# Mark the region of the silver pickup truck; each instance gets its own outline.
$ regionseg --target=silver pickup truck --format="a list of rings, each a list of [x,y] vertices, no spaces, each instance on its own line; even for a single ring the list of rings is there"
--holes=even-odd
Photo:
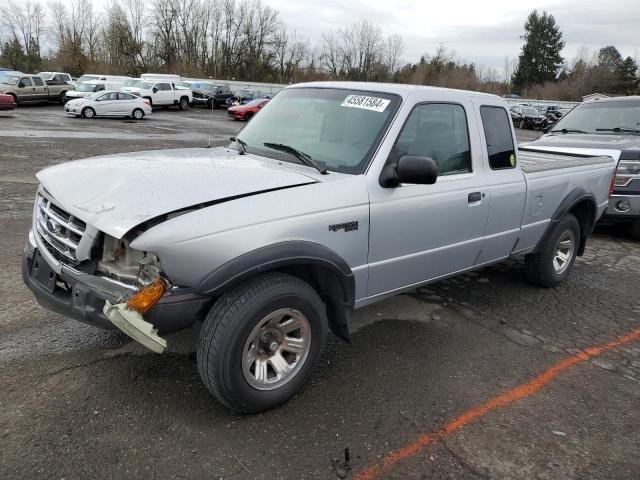
[[[518,152],[509,113],[503,99],[487,94],[426,87],[364,83],[309,83],[285,88],[246,126],[227,148],[154,151],[100,157],[53,166],[36,174],[40,182],[22,267],[24,280],[43,307],[97,326],[117,327],[157,353],[167,347],[163,334],[203,322],[197,348],[198,369],[206,386],[222,403],[239,412],[256,412],[276,406],[293,396],[308,380],[322,352],[328,329],[348,341],[350,315],[354,310],[423,284],[514,257],[524,257],[529,281],[549,288],[567,279],[577,255],[581,255],[594,224],[606,208],[616,162],[612,158]]]

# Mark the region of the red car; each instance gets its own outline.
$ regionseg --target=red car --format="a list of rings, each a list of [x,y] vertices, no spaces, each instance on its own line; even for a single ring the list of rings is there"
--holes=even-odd
[[[4,95],[0,94],[0,113],[7,114],[11,114],[16,111],[17,105],[13,96],[9,95]]]
[[[269,101],[269,99],[257,99],[249,102],[243,105],[233,106],[228,108],[227,112],[229,116],[235,120],[247,121],[254,115],[260,111]]]

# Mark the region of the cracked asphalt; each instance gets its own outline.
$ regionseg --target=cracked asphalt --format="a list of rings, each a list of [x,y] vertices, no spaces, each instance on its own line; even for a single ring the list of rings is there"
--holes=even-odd
[[[58,479],[93,478],[323,479],[350,478],[427,433],[436,431],[458,416],[534,378],[554,364],[581,350],[609,342],[640,328],[640,244],[614,229],[598,229],[583,257],[577,259],[570,282],[555,289],[539,289],[524,282],[521,262],[511,261],[424,287],[356,312],[352,346],[331,337],[313,380],[298,396],[280,408],[254,416],[238,416],[224,409],[207,393],[198,376],[194,351],[197,327],[169,337],[170,354],[150,354],[122,334],[95,329],[41,309],[20,279],[20,257],[30,222],[36,171],[49,165],[87,156],[137,150],[223,144],[242,125],[225,119],[223,111],[158,111],[142,122],[97,119],[89,121],[64,117],[59,106],[22,107],[14,118],[0,118],[0,374],[0,478]],[[562,373],[536,393],[488,414],[393,464],[377,478],[410,479],[640,479],[640,344],[639,340],[609,350]],[[536,132],[517,132],[521,140],[536,137]]]

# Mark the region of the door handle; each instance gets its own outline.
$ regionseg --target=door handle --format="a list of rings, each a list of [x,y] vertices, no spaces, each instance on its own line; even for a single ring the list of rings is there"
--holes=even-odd
[[[482,198],[482,196],[481,192],[474,192],[468,194],[468,203],[473,203],[480,202]]]

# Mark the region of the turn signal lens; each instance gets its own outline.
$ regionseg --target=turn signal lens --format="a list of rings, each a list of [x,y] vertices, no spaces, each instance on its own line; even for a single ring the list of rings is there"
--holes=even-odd
[[[158,301],[166,291],[166,283],[161,279],[159,278],[138,292],[127,301],[127,306],[132,309],[137,311],[142,314],[146,314]]]

